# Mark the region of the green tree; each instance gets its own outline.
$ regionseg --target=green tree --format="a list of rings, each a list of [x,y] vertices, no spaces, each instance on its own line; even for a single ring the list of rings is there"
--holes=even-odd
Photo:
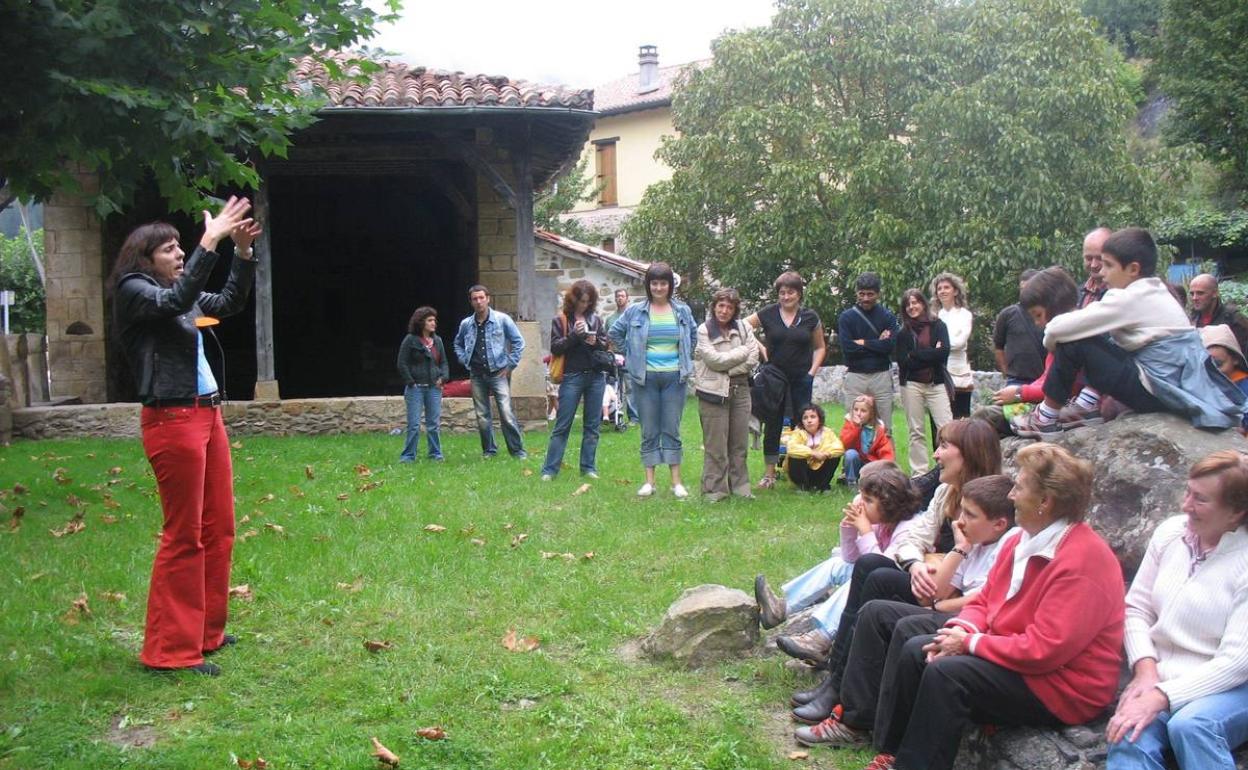
[[[1161,13],[1162,0],[1082,0],[1082,10],[1084,14],[1097,20],[1103,32],[1130,58],[1142,54],[1142,49],[1156,33]]]
[[[0,50],[4,50],[6,86],[0,93],[0,189],[7,182],[11,198],[44,200],[57,190],[76,188],[72,164],[101,173],[96,206],[102,215],[120,209],[149,174],[176,208],[196,210],[204,195],[223,187],[254,186],[259,179],[246,154],[253,149],[265,156],[285,154],[290,133],[309,124],[323,97],[287,85],[295,58],[306,55],[319,56],[336,76],[343,73],[327,52],[347,48],[372,35],[376,23],[390,17],[371,10],[366,0],[242,0],[227,3],[192,0],[22,0],[0,4]],[[398,10],[400,0],[385,0],[391,13]],[[376,66],[364,59],[354,66]]]
[[[1248,4],[1240,0],[1165,0],[1155,62],[1161,89],[1173,102],[1167,126],[1167,137],[1174,142],[1195,142],[1209,160],[1225,170],[1225,183],[1240,193],[1248,192],[1248,45]]]
[[[689,289],[704,294],[712,281],[736,287],[751,299],[768,296],[775,274],[795,268],[813,283],[807,299],[828,319],[844,307],[852,279],[861,271],[874,269],[884,275],[889,302],[908,286],[924,286],[936,272],[948,268],[968,278],[975,307],[986,317],[1017,297],[1016,275],[1021,268],[1061,263],[1075,268],[1082,234],[1098,224],[1147,223],[1154,198],[1150,170],[1132,161],[1125,129],[1135,110],[1120,73],[1122,58],[1070,0],[985,0],[964,4],[930,0],[781,0],[771,26],[722,36],[715,42],[713,66],[692,72],[674,96],[674,124],[680,135],[664,143],[659,155],[675,170],[669,181],[650,187],[625,233],[635,257],[668,261],[693,279]]]
[[[536,227],[552,232],[582,243],[592,243],[591,239],[598,240],[598,234],[591,231],[576,220],[564,219],[563,215],[571,211],[581,202],[592,200],[600,191],[587,171],[588,161],[587,155],[562,176],[551,182],[548,187],[537,195],[534,202],[534,223]]]
[[[11,290],[15,292],[16,304],[10,308],[10,333],[44,333],[46,317],[44,288],[29,255],[29,245],[23,228],[16,237],[9,238],[0,233],[0,290]],[[35,230],[32,235],[41,260],[43,256],[43,230]]]

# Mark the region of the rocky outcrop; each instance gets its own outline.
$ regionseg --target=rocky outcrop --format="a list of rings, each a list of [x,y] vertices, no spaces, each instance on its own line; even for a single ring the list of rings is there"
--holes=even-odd
[[[1088,521],[1106,540],[1117,554],[1128,581],[1138,568],[1150,537],[1157,523],[1180,512],[1188,471],[1193,463],[1216,450],[1231,448],[1248,451],[1248,442],[1235,431],[1210,432],[1193,428],[1187,420],[1167,414],[1131,414],[1097,427],[1062,432],[1054,441],[1095,465],[1094,489]],[[1008,472],[1014,472],[1013,457],[1029,440],[1011,438],[1001,442]]]
[[[643,640],[641,648],[643,654],[654,660],[671,661],[690,668],[694,668],[723,659],[739,656],[752,650],[759,641],[758,611],[753,598],[740,590],[717,585],[701,585],[687,590],[668,609],[659,627]]]

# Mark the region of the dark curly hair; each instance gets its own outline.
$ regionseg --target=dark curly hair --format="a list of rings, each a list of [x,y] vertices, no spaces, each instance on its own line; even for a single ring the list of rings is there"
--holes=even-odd
[[[863,473],[860,477],[860,492],[876,499],[879,503],[882,524],[895,524],[911,517],[917,512],[921,501],[918,492],[907,475],[892,462],[873,467],[870,473]]]
[[[437,312],[434,308],[427,306],[421,306],[415,310],[409,321],[408,328],[408,333],[417,336],[421,336],[425,320],[430,317],[437,318]]]

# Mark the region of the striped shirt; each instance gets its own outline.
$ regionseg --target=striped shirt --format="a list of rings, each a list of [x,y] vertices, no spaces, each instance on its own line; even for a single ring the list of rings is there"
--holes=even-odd
[[[646,347],[646,370],[658,372],[679,371],[679,329],[674,312],[669,305],[668,311],[659,312],[651,308],[649,316],[649,329]]]

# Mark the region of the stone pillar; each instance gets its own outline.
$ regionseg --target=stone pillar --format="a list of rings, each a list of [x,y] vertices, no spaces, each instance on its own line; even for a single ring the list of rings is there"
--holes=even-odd
[[[46,272],[48,359],[52,399],[77,396],[85,403],[102,403],[107,397],[105,352],[104,265],[100,222],[87,197],[98,192],[98,179],[94,173],[78,172],[81,193],[57,193],[44,207],[45,268]]]

